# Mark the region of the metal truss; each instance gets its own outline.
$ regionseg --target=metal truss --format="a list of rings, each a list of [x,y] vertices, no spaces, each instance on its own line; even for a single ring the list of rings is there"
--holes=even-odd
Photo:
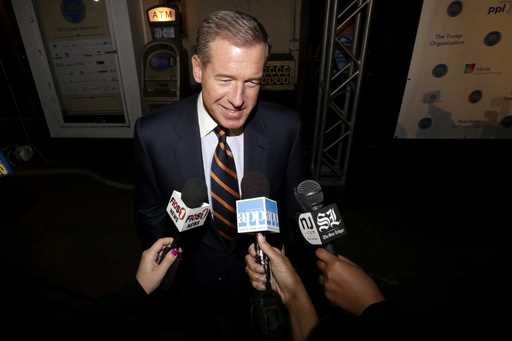
[[[326,14],[323,38],[318,100],[315,123],[315,134],[313,138],[313,144],[311,168],[313,177],[322,184],[332,186],[341,186],[345,185],[356,117],[358,106],[369,32],[374,0],[326,0]]]

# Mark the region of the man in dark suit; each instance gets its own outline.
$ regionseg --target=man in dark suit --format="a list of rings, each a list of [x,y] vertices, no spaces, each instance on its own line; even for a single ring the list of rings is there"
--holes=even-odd
[[[244,257],[251,238],[236,234],[236,221],[232,205],[211,193],[218,180],[213,178],[213,164],[218,164],[217,148],[228,146],[228,155],[235,162],[230,172],[236,180],[235,194],[239,196],[241,178],[250,172],[257,172],[267,178],[270,184],[270,197],[278,202],[281,228],[278,243],[283,243],[290,258],[299,248],[298,229],[288,224],[296,212],[292,189],[302,180],[302,150],[299,119],[296,113],[280,106],[258,101],[264,67],[270,48],[266,32],[257,20],[246,14],[233,11],[219,11],[213,13],[201,23],[197,38],[197,54],[192,57],[193,77],[203,87],[200,94],[171,105],[155,114],[145,116],[138,120],[135,127],[136,185],[136,217],[140,236],[145,248],[160,237],[176,235],[177,231],[164,210],[174,189],[181,192],[186,180],[193,178],[203,181],[208,190],[208,199],[214,208],[212,218],[205,226],[183,233],[183,258],[173,292],[180,295],[189,316],[197,324],[190,327],[197,335],[221,337],[229,339],[248,339],[246,332],[248,325],[247,318],[250,287],[245,270]],[[231,218],[226,219],[214,209],[219,203],[232,212]],[[221,134],[228,136],[220,143]]]

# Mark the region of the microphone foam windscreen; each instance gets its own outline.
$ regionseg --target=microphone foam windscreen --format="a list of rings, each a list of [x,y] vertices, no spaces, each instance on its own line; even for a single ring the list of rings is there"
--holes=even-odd
[[[207,190],[205,184],[200,179],[196,178],[191,178],[186,181],[182,191],[182,199],[185,204],[190,208],[196,208],[201,206],[203,202],[207,202]]]
[[[270,185],[267,178],[261,173],[252,171],[245,174],[241,182],[242,199],[248,199],[258,197],[270,197]]]
[[[300,204],[305,206],[310,209],[322,204],[324,198],[322,189],[319,183],[313,180],[304,180],[297,186],[296,191],[298,195],[297,199],[301,201]]]

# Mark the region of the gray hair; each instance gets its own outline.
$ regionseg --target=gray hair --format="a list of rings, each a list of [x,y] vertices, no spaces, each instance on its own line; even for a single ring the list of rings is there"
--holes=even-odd
[[[265,29],[261,23],[251,15],[237,11],[226,10],[222,10],[211,13],[207,18],[203,20],[198,29],[197,33],[196,48],[196,52],[199,56],[201,61],[204,65],[208,64],[210,60],[209,50],[210,44],[217,38],[222,38],[239,47],[244,47],[262,43],[266,48],[266,56],[268,57],[271,46],[269,38]]]

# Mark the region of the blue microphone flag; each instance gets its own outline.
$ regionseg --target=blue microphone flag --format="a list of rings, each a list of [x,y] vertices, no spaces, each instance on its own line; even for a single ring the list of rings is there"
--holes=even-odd
[[[279,227],[278,210],[276,201],[263,197],[249,199],[237,200],[236,204],[237,218],[237,227],[238,233],[262,232],[266,231],[279,233]]]

